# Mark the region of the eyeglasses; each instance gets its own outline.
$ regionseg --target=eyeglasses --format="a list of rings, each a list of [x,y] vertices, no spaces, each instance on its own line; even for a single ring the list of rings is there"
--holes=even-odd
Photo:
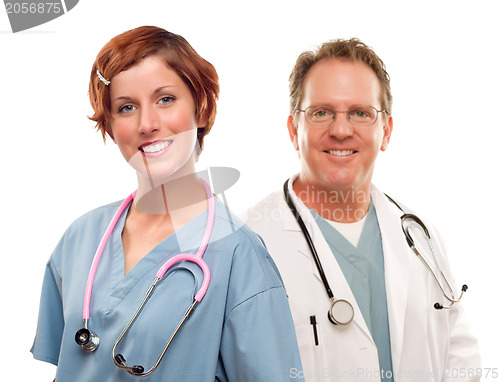
[[[372,125],[376,122],[379,113],[383,112],[387,113],[387,110],[378,110],[371,106],[366,106],[360,105],[351,107],[346,111],[337,111],[327,106],[320,106],[310,106],[303,110],[295,110],[295,112],[303,112],[308,123],[313,126],[324,127],[329,125],[336,117],[337,113],[346,113],[347,120],[354,126],[367,126]]]

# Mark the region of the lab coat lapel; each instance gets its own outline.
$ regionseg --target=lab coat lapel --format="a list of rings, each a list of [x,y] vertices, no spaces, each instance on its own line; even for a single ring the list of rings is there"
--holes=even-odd
[[[389,201],[385,195],[372,185],[371,197],[375,207],[381,233],[384,257],[386,290],[388,314],[390,326],[391,346],[393,369],[393,374],[398,375],[402,352],[405,325],[405,317],[408,300],[409,261],[408,254],[408,247],[401,229],[400,217],[402,213],[393,203]]]
[[[305,256],[312,264],[311,268],[315,277],[321,280],[317,267],[314,265],[314,261],[310,250],[305,238],[292,212],[289,208],[285,200],[283,194],[283,199],[281,200],[279,205],[282,227],[284,231],[289,231],[296,232],[300,237],[298,244],[296,255]],[[314,238],[310,222],[304,215],[309,212],[303,203],[296,197],[291,188],[290,189],[293,203],[299,212],[314,242]],[[290,182],[292,182],[291,178]]]
[[[373,343],[371,335],[357,303],[338,263],[336,262],[335,257],[321,232],[310,211],[296,195],[291,187],[293,179],[290,179],[289,186],[289,191],[293,202],[304,222],[308,230],[316,249],[331,289],[336,299],[344,299],[353,305],[354,315],[353,323],[359,327]],[[298,224],[284,199],[281,204],[283,229],[289,231],[297,231],[297,234],[303,235]],[[304,256],[311,261],[313,274],[322,285],[322,281],[316,266],[309,247],[305,239],[302,239],[297,250],[297,254]],[[324,296],[325,302],[325,307],[330,307],[331,303],[325,290]]]

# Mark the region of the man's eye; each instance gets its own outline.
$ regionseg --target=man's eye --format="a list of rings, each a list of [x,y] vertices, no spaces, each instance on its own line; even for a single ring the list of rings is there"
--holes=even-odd
[[[364,108],[358,108],[356,109],[350,110],[349,114],[351,118],[354,118],[359,120],[364,119],[371,119],[373,116],[373,112],[372,114],[371,110]]]
[[[326,110],[320,109],[312,112],[311,114],[313,118],[324,118],[328,116],[329,116],[330,113]]]

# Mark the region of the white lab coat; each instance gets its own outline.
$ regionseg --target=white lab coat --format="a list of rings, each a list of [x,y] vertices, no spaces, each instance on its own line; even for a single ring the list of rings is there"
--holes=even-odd
[[[348,284],[326,241],[308,209],[294,193],[289,181],[289,189],[294,203],[303,219],[315,245],[328,280],[335,297],[348,300],[354,307],[354,321],[345,327],[335,326],[328,321],[327,312],[331,304],[304,237],[281,192],[270,195],[248,211],[243,217],[251,228],[262,237],[281,274],[288,296],[296,331],[306,381],[331,381],[335,380],[364,381],[380,381],[377,349]],[[435,302],[447,303],[430,273],[422,262],[409,247],[401,229],[401,211],[372,185],[371,197],[376,211],[381,233],[384,257],[386,290],[394,381],[480,380],[475,375],[481,365],[477,340],[471,333],[463,312],[463,303],[456,304],[452,309],[437,311],[433,306]],[[441,241],[430,225],[426,224],[430,231],[441,266],[457,291]],[[430,257],[430,251],[421,231],[410,229],[418,248]],[[315,345],[313,330],[310,320],[311,315],[316,315],[319,345]],[[299,374],[292,370],[291,377]],[[433,267],[435,262],[430,258],[430,263]]]

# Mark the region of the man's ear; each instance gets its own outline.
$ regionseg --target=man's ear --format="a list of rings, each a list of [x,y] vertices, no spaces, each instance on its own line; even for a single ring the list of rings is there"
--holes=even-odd
[[[289,115],[288,119],[287,120],[287,125],[290,139],[296,151],[300,150],[299,149],[298,141],[297,128],[292,115]]]
[[[393,120],[392,116],[390,116],[384,125],[383,130],[384,128],[383,139],[380,150],[382,151],[386,151],[390,140],[393,128]]]

